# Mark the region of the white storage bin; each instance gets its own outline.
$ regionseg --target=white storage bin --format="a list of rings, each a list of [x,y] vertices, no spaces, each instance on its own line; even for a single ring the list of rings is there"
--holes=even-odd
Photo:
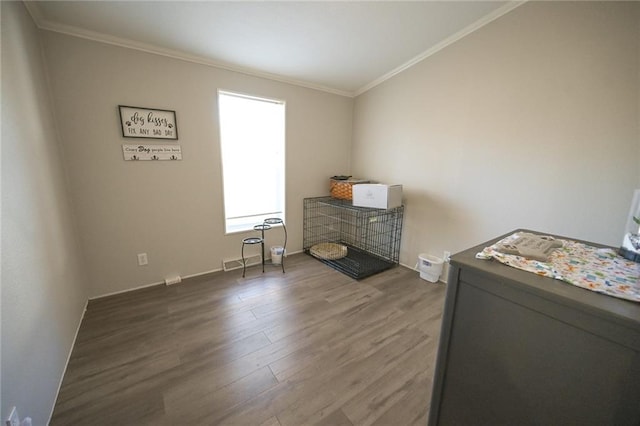
[[[419,255],[419,264],[420,278],[430,282],[434,283],[438,281],[442,272],[443,266],[443,259],[423,253]]]

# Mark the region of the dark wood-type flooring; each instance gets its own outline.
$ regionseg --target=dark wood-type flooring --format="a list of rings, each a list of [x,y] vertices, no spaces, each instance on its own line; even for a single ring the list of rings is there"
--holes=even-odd
[[[259,266],[248,269],[245,280],[240,271],[222,272],[188,280],[176,286],[159,286],[90,301],[74,347],[50,425],[301,425],[306,424],[343,425],[426,425],[444,296],[444,286],[420,280],[416,272],[400,266],[360,281],[353,280],[303,253],[285,258],[286,273],[270,265],[263,275]]]

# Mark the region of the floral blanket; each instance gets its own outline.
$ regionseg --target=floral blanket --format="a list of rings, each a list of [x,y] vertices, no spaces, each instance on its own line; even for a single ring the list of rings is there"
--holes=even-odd
[[[556,249],[550,254],[547,262],[543,262],[529,259],[516,255],[502,253],[496,250],[498,245],[513,242],[518,238],[518,232],[477,253],[475,258],[484,259],[495,259],[507,265],[541,275],[561,280],[576,286],[615,297],[633,301],[640,302],[640,264],[623,258],[610,248],[599,248],[569,240],[559,240],[564,246]]]

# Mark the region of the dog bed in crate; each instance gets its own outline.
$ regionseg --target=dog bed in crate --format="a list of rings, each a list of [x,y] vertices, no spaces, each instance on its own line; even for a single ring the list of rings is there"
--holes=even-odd
[[[348,250],[346,246],[341,244],[333,243],[320,243],[312,246],[309,251],[311,255],[315,257],[320,259],[331,260],[335,260],[343,258],[347,256]]]

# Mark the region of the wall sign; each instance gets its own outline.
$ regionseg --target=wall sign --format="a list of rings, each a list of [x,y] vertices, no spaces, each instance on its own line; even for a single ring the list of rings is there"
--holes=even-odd
[[[182,160],[181,147],[180,145],[151,145],[141,144],[135,145],[123,144],[122,146],[124,158],[125,161],[134,160]]]
[[[143,138],[170,139],[177,140],[178,136],[175,111],[134,107],[119,105],[122,133],[123,137],[134,138]]]

